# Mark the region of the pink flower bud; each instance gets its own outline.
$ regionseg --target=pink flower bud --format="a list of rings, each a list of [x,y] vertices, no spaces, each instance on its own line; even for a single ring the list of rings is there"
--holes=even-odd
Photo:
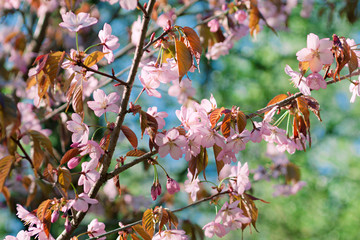
[[[151,187],[151,196],[153,201],[155,201],[157,197],[157,193],[156,188],[154,185]]]
[[[59,212],[60,211],[56,210],[52,212],[51,219],[51,223],[53,223],[57,221],[59,217]]]
[[[70,159],[67,164],[70,170],[71,169],[72,169],[76,167],[80,162],[81,158],[79,157],[74,157]]]
[[[167,183],[166,188],[167,186],[167,191],[171,194],[173,194],[180,191],[180,186],[178,182],[177,182],[173,179],[169,177],[167,179]]]
[[[156,188],[157,193],[158,197],[161,193],[162,192],[161,185],[159,182]]]
[[[68,216],[65,221],[65,224],[64,225],[67,232],[70,232],[71,230],[71,224],[68,218]]]

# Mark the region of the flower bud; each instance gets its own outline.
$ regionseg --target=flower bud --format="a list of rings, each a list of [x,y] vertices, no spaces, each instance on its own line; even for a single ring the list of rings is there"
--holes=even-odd
[[[151,196],[153,201],[155,201],[157,197],[157,193],[156,188],[154,185],[151,187]]]
[[[67,166],[70,168],[68,169],[72,169],[76,167],[80,162],[81,158],[79,157],[74,157],[72,158],[68,161]]]
[[[173,179],[169,177],[167,179],[167,183],[166,188],[167,186],[167,191],[171,194],[173,194],[180,191],[180,186],[178,182],[177,182]]]
[[[52,212],[51,217],[51,223],[54,223],[58,220],[59,216],[59,212],[60,211],[56,210]]]

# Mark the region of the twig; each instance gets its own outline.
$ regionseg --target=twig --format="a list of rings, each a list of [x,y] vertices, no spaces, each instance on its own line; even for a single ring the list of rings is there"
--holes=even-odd
[[[107,180],[111,179],[112,178],[129,168],[139,163],[148,159],[152,156],[156,154],[157,152],[158,151],[153,151],[145,154],[129,163],[124,165],[117,168],[112,172],[107,174]]]
[[[183,210],[207,201],[212,200],[212,199],[225,194],[229,194],[231,192],[229,191],[224,191],[210,196],[193,203],[186,206],[172,211],[173,213],[182,211]],[[125,230],[131,227],[142,223],[142,220],[139,220],[122,227],[115,229],[114,229],[96,237],[89,238],[86,240],[95,240],[112,234],[121,231]]]
[[[148,16],[148,14],[146,10],[141,4],[142,3],[138,2],[137,7],[143,12],[144,16]]]
[[[81,62],[78,62],[80,63],[76,63],[80,66],[84,68],[88,71],[90,71],[98,74],[108,78],[112,79],[116,81],[122,85],[126,86],[127,84],[127,83],[119,79],[114,75],[110,75],[106,73],[98,71],[98,70],[91,68],[85,65]]]
[[[132,88],[140,61],[142,57],[143,53],[142,47],[143,49],[144,42],[150,19],[149,17],[150,16],[156,0],[149,0],[146,11],[148,12],[148,15],[143,17],[141,32],[139,43],[136,49],[134,58],[126,84],[124,91],[121,105],[119,109],[119,114],[117,118],[115,127],[111,134],[110,141],[107,154],[105,156],[102,164],[100,168],[100,178],[94,185],[90,190],[88,194],[90,198],[95,198],[100,188],[105,182],[107,179],[107,171],[110,165],[111,160],[116,147],[117,142],[120,134],[120,129],[125,118]],[[56,240],[68,240],[74,231],[78,226],[81,222],[87,213],[88,212],[79,212],[76,216],[76,222],[71,220],[71,227],[68,231],[64,230]]]
[[[166,35],[168,34],[170,30],[167,30],[163,32],[160,36],[155,39],[154,39],[146,44],[147,45],[143,48],[143,52],[144,51],[154,43],[161,39]]]

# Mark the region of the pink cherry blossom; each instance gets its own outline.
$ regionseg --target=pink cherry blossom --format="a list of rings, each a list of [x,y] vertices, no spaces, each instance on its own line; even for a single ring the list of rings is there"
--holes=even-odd
[[[298,181],[298,182],[292,185],[283,184],[274,186],[275,190],[273,194],[274,197],[281,195],[285,196],[294,195],[303,188],[306,184],[306,182],[302,181]]]
[[[19,218],[27,224],[29,224],[31,226],[39,224],[41,224],[41,221],[32,213],[31,213],[28,211],[23,207],[19,204],[16,205],[17,214],[16,214],[18,217]]]
[[[219,237],[220,238],[224,237],[229,231],[225,228],[225,226],[217,222],[213,221],[207,224],[203,227],[204,233],[206,237],[211,238],[215,235]]]
[[[218,42],[213,45],[208,51],[206,54],[206,58],[214,60],[216,60],[221,56],[226,55],[228,54],[230,49],[233,47],[233,43],[230,41],[225,41],[223,42]]]
[[[143,66],[140,76],[145,79],[153,78],[158,81],[162,83],[169,83],[173,81],[178,81],[179,77],[177,66],[176,62],[172,59],[167,59],[167,62],[162,63],[161,66],[157,66],[155,62],[153,61],[150,62]]]
[[[98,35],[100,40],[103,45],[103,52],[106,53],[105,57],[108,61],[108,64],[112,63],[114,61],[114,57],[113,50],[117,49],[121,45],[117,42],[119,41],[118,37],[111,35],[112,31],[112,29],[110,25],[106,23],[105,22],[103,29],[104,30],[100,30]]]
[[[88,210],[88,204],[92,205],[93,204],[97,204],[98,202],[98,200],[90,198],[86,193],[81,193],[76,199],[72,200],[69,201],[71,201],[70,206],[74,208],[75,210],[85,212]]]
[[[217,108],[217,104],[215,99],[213,95],[211,93],[210,100],[206,99],[203,99],[201,102],[201,106],[205,109],[206,113],[208,113]]]
[[[160,86],[160,82],[157,79],[153,78],[144,78],[141,76],[139,76],[140,81],[142,84],[146,92],[149,96],[153,96],[159,98],[161,98],[161,94],[155,89],[158,88]]]
[[[89,161],[91,162],[83,162],[81,166],[82,166],[82,170],[81,175],[78,181],[78,185],[84,185],[84,192],[87,193],[89,192],[91,188],[100,177],[100,173],[95,170],[94,170],[96,166],[94,161]]]
[[[87,143],[89,134],[89,130],[88,126],[84,123],[83,124],[82,119],[80,115],[76,113],[73,113],[72,116],[72,121],[68,121],[66,122],[67,126],[67,129],[72,132],[73,132],[72,137],[72,142],[75,143],[79,143],[79,142],[83,144]]]
[[[156,21],[157,24],[164,29],[166,29],[168,27],[169,21],[172,26],[175,22],[176,18],[176,14],[174,9],[171,9],[167,11],[160,15]]]
[[[237,161],[235,153],[231,147],[230,145],[224,145],[221,150],[216,159],[218,161],[222,161],[226,164],[230,164],[232,161],[235,162]]]
[[[29,233],[23,230],[21,230],[17,235],[16,237],[12,236],[6,236],[4,240],[30,240],[30,236]]]
[[[168,113],[164,112],[157,112],[157,107],[150,107],[149,109],[148,107],[147,113],[154,117],[157,121],[158,125],[158,129],[162,129],[165,125],[165,122],[164,118],[168,117]]]
[[[180,230],[166,230],[159,233],[159,232],[155,234],[152,238],[152,240],[187,240],[188,238],[188,237],[185,232],[186,231]]]
[[[81,159],[81,157],[74,157],[70,159],[67,163],[68,168],[71,169],[75,168],[80,163]]]
[[[185,191],[190,194],[192,200],[195,201],[196,201],[197,197],[197,193],[200,189],[199,182],[200,184],[200,179],[199,181],[198,177],[197,177],[193,179],[193,177],[192,173],[188,170],[188,175],[187,173],[188,180],[184,181]]]
[[[51,223],[55,223],[57,221],[59,217],[59,211],[58,210],[54,210],[51,215]]]
[[[101,222],[100,223],[97,219],[93,219],[88,226],[87,231],[89,236],[92,237],[96,237],[105,233],[106,233],[105,228],[105,224]],[[105,240],[106,238],[107,237],[102,237],[97,240]]]
[[[174,80],[172,85],[168,90],[168,94],[171,96],[177,97],[178,101],[180,104],[184,104],[189,97],[193,97],[195,95],[196,91],[192,86],[191,81],[187,78],[185,78],[179,83],[178,79]]]
[[[167,177],[167,183],[166,188],[167,186],[167,191],[171,194],[173,194],[180,191],[180,186],[178,182],[177,182],[173,179],[169,177]]]
[[[108,2],[112,5],[119,2],[119,0],[100,0],[103,2]]]
[[[217,19],[213,19],[207,23],[208,28],[209,27],[211,32],[217,32],[220,27],[220,25]]]
[[[241,24],[247,19],[247,13],[243,10],[237,10],[239,11],[235,12],[234,16],[238,23]]]
[[[99,117],[103,114],[107,112],[112,112],[117,113],[119,109],[119,108],[116,104],[120,97],[115,91],[111,93],[107,96],[103,90],[99,89],[98,89],[94,92],[93,97],[95,101],[88,101],[87,103],[90,109],[94,110],[95,115]]]
[[[251,188],[251,184],[249,180],[249,171],[247,161],[242,167],[240,162],[238,162],[237,166],[233,166],[231,169],[230,178],[231,176],[230,185],[231,183],[233,189],[240,195],[244,193],[246,189],[247,190],[249,190]]]
[[[90,140],[85,145],[80,148],[81,152],[80,155],[82,156],[86,156],[84,155],[89,154],[90,158],[96,162],[97,162],[104,153],[104,151],[96,141]],[[97,163],[96,164],[97,166]]]
[[[159,150],[158,150],[160,157],[164,157],[168,154],[170,153],[171,157],[176,160],[177,160],[182,157],[183,153],[182,148],[185,147],[186,143],[186,139],[184,136],[180,135],[178,130],[176,129],[170,129],[166,134],[160,133],[157,134],[155,139],[155,143],[159,146]]]
[[[291,81],[294,85],[295,87],[299,88],[300,92],[304,94],[305,95],[311,95],[310,89],[305,78],[300,73],[293,71],[291,67],[288,65],[286,65],[285,69],[285,73],[291,77]]]
[[[141,17],[139,15],[138,18],[132,25],[131,30],[131,43],[135,45],[136,46],[138,45],[140,37],[142,25]]]
[[[360,77],[358,81],[354,81],[350,84],[349,89],[350,92],[352,92],[352,96],[350,100],[350,103],[354,103],[355,101],[356,96],[360,96]]]
[[[224,204],[217,214],[215,218],[215,222],[220,222],[222,221],[224,225],[232,230],[234,230],[242,227],[242,224],[245,224],[251,222],[250,218],[246,217],[243,215],[243,211],[239,208],[239,200],[236,201],[230,204],[227,202]]]
[[[325,89],[327,88],[327,84],[323,77],[318,73],[316,72],[311,74],[306,78],[307,84],[310,88],[315,90],[319,90],[320,88]]]
[[[307,37],[307,48],[304,48],[297,52],[296,54],[299,61],[308,61],[312,72],[319,72],[324,64],[332,64],[333,60],[333,55],[331,51],[332,46],[332,42],[328,38],[324,38],[319,40],[318,36],[312,33],[310,33]]]
[[[137,7],[138,1],[139,0],[120,0],[119,3],[121,7],[127,10],[133,10]]]
[[[68,12],[63,14],[62,15],[63,22],[62,22],[58,25],[60,26],[67,29],[72,32],[78,32],[80,29],[96,24],[98,20],[94,17],[90,17],[90,14],[82,12],[81,12],[76,15],[71,11]]]

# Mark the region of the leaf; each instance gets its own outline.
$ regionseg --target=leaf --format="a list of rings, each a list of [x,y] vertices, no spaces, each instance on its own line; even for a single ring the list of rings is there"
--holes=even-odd
[[[79,155],[80,153],[80,152],[79,148],[75,148],[68,150],[64,155],[61,160],[60,163],[60,165],[66,164],[69,160]]]
[[[349,70],[350,74],[358,68],[358,58],[356,54],[353,50],[350,50],[351,54],[350,59],[348,63]]]
[[[260,22],[260,13],[257,7],[257,1],[251,0],[250,3],[249,23],[249,27],[251,36],[253,36],[260,31],[259,20]]]
[[[153,142],[157,133],[158,125],[157,121],[154,117],[147,113],[142,110],[140,112],[140,122],[142,135],[141,139],[143,138],[143,134],[145,130],[146,130],[151,140]]]
[[[144,213],[142,219],[142,226],[145,231],[151,236],[153,236],[155,228],[154,220],[154,216],[153,211],[152,209],[147,209]]]
[[[298,97],[296,100],[298,108],[298,109],[301,113],[304,118],[305,123],[308,130],[310,127],[310,119],[309,117],[310,113],[308,109],[308,105],[306,99],[305,99],[302,97]]]
[[[42,71],[40,71],[40,73],[35,76],[36,82],[38,86],[38,95],[40,99],[44,98],[44,97],[47,93],[49,87],[51,83],[49,76]]]
[[[53,149],[52,144],[49,138],[43,134],[35,130],[29,130],[29,133],[33,140],[36,139],[41,145],[42,146],[52,155],[53,155]]]
[[[200,58],[201,58],[202,48],[199,36],[197,34],[192,28],[188,27],[183,27],[182,30],[184,33],[186,37],[185,36],[186,41],[187,39],[188,47],[190,46],[190,49],[192,54],[195,58],[198,66],[199,66]]]
[[[143,137],[143,133],[144,135],[145,130],[148,126],[146,112],[145,112],[141,110],[139,116],[140,114],[140,118],[141,134],[141,140]]]
[[[241,194],[240,205],[241,209],[242,209],[244,216],[248,217],[251,219],[251,223],[255,229],[257,232],[256,223],[258,216],[258,210],[256,207],[254,202],[251,197],[250,198],[247,194],[243,194],[242,196]],[[248,224],[243,224],[242,226],[243,231],[250,223]]]
[[[280,94],[276,96],[271,100],[269,102],[267,105],[268,106],[275,104],[279,102],[280,102],[288,97],[286,94]]]
[[[67,168],[63,167],[58,169],[58,181],[61,186],[63,189],[65,193],[66,193],[71,184],[71,174],[69,170]]]
[[[204,172],[204,177],[206,181],[205,170],[208,164],[208,155],[206,149],[206,148],[201,147],[201,151],[200,152],[197,156],[193,156],[189,162],[189,170],[192,174],[194,180],[203,170]]]
[[[48,199],[44,201],[39,205],[39,207],[37,209],[36,214],[40,221],[43,222],[46,218],[47,212],[50,212],[51,215],[51,211],[50,209],[52,205],[51,202],[54,200]]]
[[[0,191],[2,191],[5,181],[11,169],[11,167],[14,161],[15,161],[15,157],[13,155],[9,155],[7,156],[6,156],[1,159],[0,160]]]
[[[247,123],[247,119],[245,114],[241,111],[238,111],[237,114],[237,118],[236,123],[237,121],[238,132],[239,134],[242,133],[245,128]]]
[[[307,61],[300,61],[299,64],[299,69],[302,75],[306,75],[305,74],[309,68],[310,67],[310,63]]]
[[[137,233],[145,240],[151,240],[151,237],[150,236],[140,224],[136,224],[138,225],[132,226],[132,229]]]
[[[179,80],[180,82],[183,77],[183,76],[187,74],[187,73],[190,69],[192,65],[192,57],[191,53],[184,43],[180,41],[177,40],[175,41],[176,55],[177,62],[178,66]]]
[[[132,150],[126,153],[126,156],[135,157],[139,157],[144,155],[145,154],[147,153],[143,151],[138,149],[134,149],[136,150]]]
[[[54,84],[60,69],[65,56],[65,51],[56,51],[58,52],[53,52],[49,54],[48,55],[48,59],[47,57],[46,63],[43,70],[44,72],[48,77],[52,85],[53,84]]]
[[[94,52],[87,56],[87,57],[84,62],[84,65],[90,68],[91,67],[97,63],[104,57],[106,53],[104,53],[100,51],[96,51]]]
[[[37,171],[40,167],[43,161],[44,155],[44,153],[41,148],[40,145],[39,141],[35,138],[33,140],[33,158],[32,158],[34,169],[34,175],[37,176]]]
[[[312,111],[316,116],[321,123],[322,120],[320,114],[320,105],[316,99],[310,96],[303,96],[301,97],[307,101],[308,109]]]
[[[229,113],[225,114],[225,115],[221,125],[221,131],[224,137],[227,138],[230,136],[231,117],[231,113]]]
[[[160,233],[166,223],[168,223],[169,219],[169,216],[167,212],[163,207],[162,210],[162,212],[161,216],[160,214],[161,218],[159,226],[159,231]]]
[[[212,126],[210,127],[214,128],[216,125],[216,124],[221,117],[223,113],[224,109],[223,107],[215,109],[210,113],[209,119]]]
[[[16,129],[20,123],[20,121],[17,116],[19,116],[16,103],[12,99],[5,95],[3,95],[0,91],[0,140],[4,138],[6,135],[6,130],[9,125],[14,124],[13,127],[12,132],[16,130]]]
[[[134,148],[136,149],[138,145],[138,140],[135,133],[128,127],[124,125],[122,125],[121,128],[121,130],[124,134],[133,147]]]
[[[9,189],[5,186],[4,185],[1,191],[3,194],[7,204],[8,208],[11,209],[11,195]]]
[[[222,148],[219,146],[215,144],[214,144],[213,148],[215,159],[217,169],[218,177],[220,173],[220,172],[224,166],[225,165],[223,161],[218,161],[217,158],[218,154],[221,152]]]
[[[177,228],[178,224],[178,219],[176,215],[171,211],[167,209],[164,209],[167,211],[169,219],[169,227],[171,230],[171,224],[174,225],[175,228]]]
[[[77,87],[73,95],[72,104],[74,111],[80,115],[83,113],[83,89],[82,85],[81,85]]]

